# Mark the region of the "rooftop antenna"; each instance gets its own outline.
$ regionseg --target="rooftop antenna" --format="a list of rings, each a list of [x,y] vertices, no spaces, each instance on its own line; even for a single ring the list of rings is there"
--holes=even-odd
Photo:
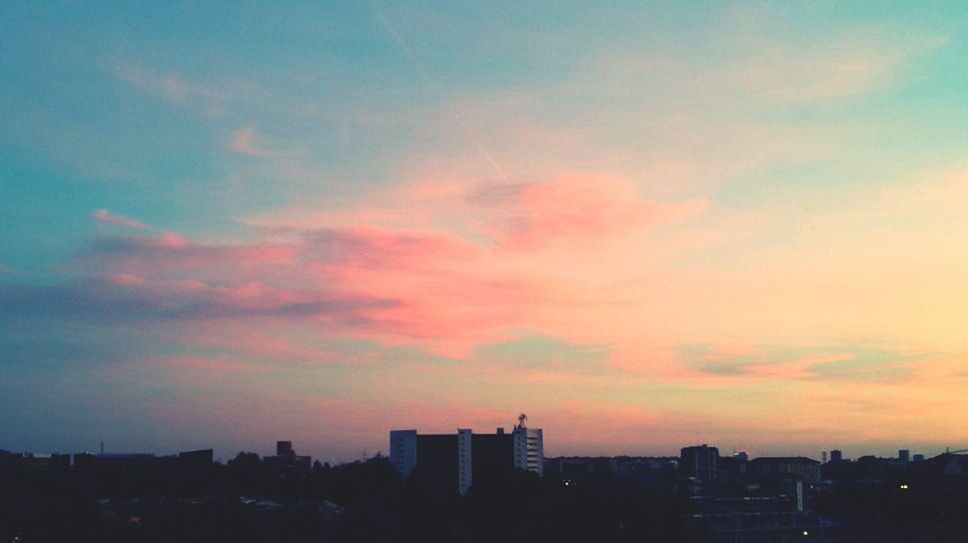
[[[99,450],[101,455],[105,454],[104,453],[104,440],[100,441],[100,445]]]

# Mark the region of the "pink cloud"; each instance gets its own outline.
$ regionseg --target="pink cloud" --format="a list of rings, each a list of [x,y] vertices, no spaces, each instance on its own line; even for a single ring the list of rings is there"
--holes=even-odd
[[[196,356],[178,356],[153,359],[148,363],[154,365],[171,366],[177,368],[189,368],[193,370],[201,370],[219,372],[230,372],[261,371],[265,369],[257,365],[249,365],[236,362],[225,356],[210,357]]]
[[[139,220],[129,217],[123,215],[110,212],[106,209],[98,209],[93,212],[91,216],[96,220],[102,223],[134,229],[141,230],[148,230],[154,228]]]
[[[306,214],[285,210],[252,222],[269,234],[267,239],[240,243],[198,243],[174,233],[101,239],[77,258],[82,270],[110,279],[108,283],[173,307],[193,307],[191,318],[272,314],[275,318],[312,319],[332,329],[389,345],[416,345],[449,357],[467,358],[478,345],[512,337],[523,328],[581,342],[610,341],[609,325],[599,316],[616,309],[614,296],[628,287],[622,276],[642,269],[624,256],[633,247],[640,247],[660,228],[678,224],[703,211],[704,201],[660,202],[640,198],[632,181],[576,174],[560,176],[543,182],[483,186],[469,182],[426,182],[394,190],[333,212],[317,211]],[[616,266],[613,275],[599,273],[602,266]]]
[[[152,72],[135,65],[127,63],[120,63],[117,67],[118,75],[124,80],[133,85],[144,89],[166,99],[175,101],[183,99],[191,95],[204,94],[200,87],[185,80],[181,75],[171,71],[161,74]]]
[[[164,232],[159,238],[149,238],[145,241],[150,245],[160,248],[167,249],[177,249],[185,247],[186,243],[184,238],[180,235],[172,232]]]
[[[113,284],[122,286],[139,285],[146,284],[147,280],[140,276],[128,273],[117,273],[109,276],[108,281]]]
[[[194,81],[182,74],[172,70],[162,71],[155,71],[130,62],[119,62],[115,67],[118,77],[130,85],[167,102],[200,106],[204,111],[206,116],[215,117],[224,114],[224,103],[236,93],[232,91],[226,90],[226,85],[217,86]]]
[[[292,326],[288,323],[275,327],[266,326],[254,327],[244,323],[221,322],[197,322],[185,327],[177,327],[172,331],[171,340],[188,343],[193,346],[225,352],[235,356],[247,359],[272,360],[279,362],[295,361],[307,365],[312,365],[345,361],[347,357],[342,357],[337,353],[316,347],[311,344],[312,336],[304,338],[292,333]]]
[[[266,157],[276,155],[276,152],[265,148],[261,146],[257,143],[257,133],[254,126],[249,125],[232,132],[231,139],[229,143],[229,149],[235,152],[246,155],[260,157]]]
[[[576,175],[562,177],[546,182],[491,188],[475,195],[481,204],[489,207],[500,206],[496,213],[497,219],[487,226],[499,243],[519,249],[531,249],[544,245],[586,246],[608,242],[619,237],[633,235],[685,219],[706,209],[706,202],[692,201],[672,203],[645,201],[639,198],[635,185],[631,181],[600,176]]]

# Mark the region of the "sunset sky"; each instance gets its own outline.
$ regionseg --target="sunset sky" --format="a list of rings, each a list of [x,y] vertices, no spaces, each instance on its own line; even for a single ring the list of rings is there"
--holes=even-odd
[[[316,7],[247,3],[3,3],[0,13],[0,450],[70,451],[165,452],[212,446],[223,459],[245,449],[269,454],[276,439],[293,439],[297,451],[337,462],[385,450],[390,428],[446,431],[510,427],[522,411],[544,432],[546,454],[677,454],[679,447],[702,442],[763,455],[844,450],[845,456],[968,447],[968,6],[961,2],[624,3],[620,2],[362,2]]]

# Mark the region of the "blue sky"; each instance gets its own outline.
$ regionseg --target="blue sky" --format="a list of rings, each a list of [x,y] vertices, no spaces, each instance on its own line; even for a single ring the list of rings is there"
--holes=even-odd
[[[456,3],[190,4],[20,4],[0,6],[0,409],[12,415],[0,424],[0,449],[90,449],[102,438],[122,449],[156,450],[215,445],[224,454],[290,437],[311,453],[339,460],[385,447],[386,430],[394,426],[438,428],[508,425],[522,409],[546,429],[551,453],[667,453],[695,439],[763,451],[867,448],[932,447],[968,440],[959,399],[968,347],[960,332],[968,320],[964,206],[968,136],[968,13],[961,3]],[[799,420],[781,440],[761,428],[789,419]],[[918,407],[897,419],[898,400]]]

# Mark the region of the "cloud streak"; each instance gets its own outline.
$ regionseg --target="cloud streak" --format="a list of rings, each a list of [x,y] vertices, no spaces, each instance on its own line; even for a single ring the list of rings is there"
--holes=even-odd
[[[139,220],[119,214],[110,212],[106,209],[100,209],[93,211],[91,216],[100,223],[116,226],[139,230],[153,230],[154,228]]]

